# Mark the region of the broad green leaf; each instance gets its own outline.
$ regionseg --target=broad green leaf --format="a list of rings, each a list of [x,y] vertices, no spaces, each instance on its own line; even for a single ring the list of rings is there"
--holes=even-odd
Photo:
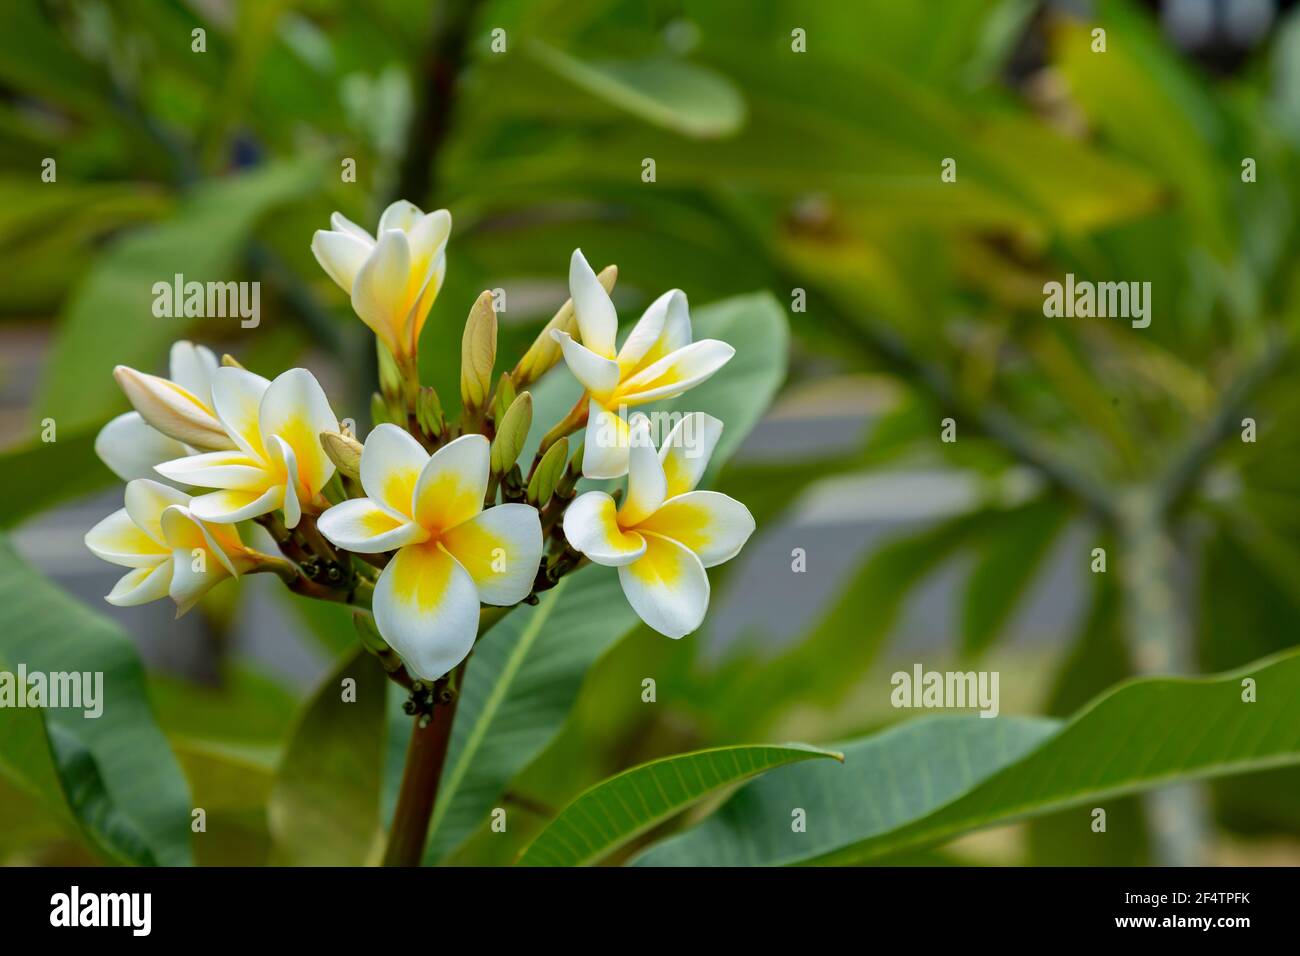
[[[28,672],[102,673],[102,714],[97,718],[84,717],[84,709],[47,709],[42,712],[49,748],[69,807],[103,854],[120,863],[183,865],[192,862],[190,842],[190,797],[185,780],[150,709],[143,672],[130,641],[118,627],[84,607],[22,561],[6,538],[0,536],[0,661],[7,670],[24,664]],[[0,707],[0,726],[6,726],[16,711]]]
[[[734,133],[744,123],[746,112],[743,97],[732,81],[710,69],[681,61],[666,59],[584,62],[537,40],[529,48],[537,60],[587,92],[646,121],[693,137],[712,138]]]
[[[518,863],[530,866],[573,866],[596,862],[648,830],[719,789],[785,765],[826,756],[843,762],[843,754],[799,744],[779,745],[746,745],[722,747],[662,758],[625,771],[585,791],[567,806],[525,850]]]
[[[31,516],[70,498],[106,487],[119,480],[94,454],[94,440],[99,428],[91,427],[74,432],[56,431],[54,442],[33,441],[0,452],[0,467],[6,476],[6,496],[0,504],[0,527],[11,528]]]
[[[370,862],[381,840],[379,805],[384,750],[387,678],[376,659],[359,648],[330,673],[304,708],[277,771],[269,806],[270,827],[273,838],[272,863],[293,865],[362,865]]]
[[[430,827],[430,840],[424,862],[434,864],[446,856],[487,818],[510,780],[543,750],[564,723],[588,668],[602,653],[634,627],[637,620],[610,569],[592,566],[564,579],[556,587],[544,593],[537,607],[519,606],[480,640],[470,659],[453,726],[452,741]],[[395,732],[409,735],[409,723],[395,723]]]
[[[204,810],[204,830],[193,835],[196,862],[202,866],[246,866],[265,865],[270,859],[271,841],[268,829],[267,808],[274,782],[274,766],[202,741],[175,741],[174,748],[192,790],[196,807]]]
[[[319,173],[314,160],[272,165],[252,173],[202,185],[180,204],[172,218],[135,230],[112,245],[89,269],[85,279],[71,296],[60,321],[40,393],[32,408],[36,418],[53,417],[61,429],[76,429],[105,421],[110,412],[126,407],[111,374],[115,365],[123,364],[158,373],[169,342],[185,336],[194,324],[194,319],[154,316],[154,283],[172,283],[178,273],[187,281],[232,281],[242,276],[240,256],[254,226],[267,211],[302,193]],[[224,334],[244,333],[237,317],[204,319]]]
[[[817,775],[818,767],[791,768],[748,785],[705,824],[649,851],[647,863],[709,862],[857,864],[900,850],[934,845],[970,831],[1082,805],[1087,806],[1172,783],[1300,764],[1300,653],[1292,652],[1256,663],[1236,673],[1200,678],[1153,678],[1133,680],[1106,693],[1064,724],[1015,718],[936,718],[914,722],[845,747],[846,770],[859,769],[833,781]],[[912,741],[905,752],[889,743],[909,730],[939,721],[956,722],[943,732],[965,742],[940,765]],[[787,828],[770,826],[775,807],[805,806],[813,800],[822,818],[837,823],[814,831],[812,810],[808,832],[792,840]],[[986,759],[991,749],[1005,755],[1006,736],[1019,734],[1031,723],[1032,730],[1008,759]],[[1255,680],[1256,701],[1243,702],[1243,679]],[[891,804],[907,812],[870,812]],[[927,793],[941,793],[939,800],[925,799]]]

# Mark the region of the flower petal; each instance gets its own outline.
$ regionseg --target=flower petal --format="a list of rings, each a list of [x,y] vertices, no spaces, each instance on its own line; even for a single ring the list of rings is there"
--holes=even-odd
[[[629,448],[630,442],[628,424],[623,418],[606,408],[593,398],[590,402],[584,441],[583,462],[583,475],[588,478],[599,479],[618,478],[626,474],[629,466]]]
[[[723,423],[718,419],[701,411],[684,415],[664,439],[659,451],[667,480],[667,496],[671,498],[693,490],[704,474],[723,429]]]
[[[326,510],[318,520],[319,531],[335,546],[355,553],[370,554],[382,553],[425,540],[429,534],[413,522],[397,517],[367,497],[345,501]]]
[[[299,473],[295,452],[292,447],[277,435],[271,435],[266,438],[269,456],[274,470],[280,477],[276,485],[283,490],[283,496],[279,506],[283,509],[285,526],[289,529],[295,528],[301,519],[301,500],[298,488],[299,484],[293,477]]]
[[[168,557],[150,566],[136,568],[121,578],[105,598],[107,602],[116,606],[138,606],[167,596],[172,574],[172,560]]]
[[[619,384],[619,364],[615,361],[598,355],[583,345],[575,342],[567,332],[558,329],[552,331],[553,338],[560,343],[566,363],[572,373],[585,388],[596,396],[604,397],[613,391]]]
[[[622,566],[637,560],[646,552],[646,542],[638,533],[624,531],[618,526],[615,503],[609,495],[601,491],[589,491],[577,497],[566,509],[563,520],[564,535],[570,546],[596,563],[606,566]]]
[[[661,535],[682,544],[694,552],[707,569],[729,560],[739,552],[755,529],[754,517],[741,502],[719,492],[698,490],[668,500],[659,510],[637,526],[636,531]]]
[[[335,211],[330,215],[330,224],[334,231],[346,233],[364,241],[369,245],[373,246],[375,241],[374,237],[368,231],[339,212]]]
[[[157,473],[169,479],[183,484],[208,488],[252,490],[263,490],[268,486],[269,480],[265,464],[248,456],[244,452],[236,450],[214,452],[197,455],[190,455],[158,464],[156,468]]]
[[[155,466],[163,462],[179,458],[187,454],[186,446],[154,429],[136,412],[127,412],[109,421],[96,436],[94,448],[97,455],[117,476],[125,481],[141,478],[156,478]]]
[[[504,606],[516,604],[531,592],[542,557],[543,545],[540,518],[536,509],[524,504],[507,503],[489,508],[467,521],[443,533],[440,540],[444,547],[465,569],[475,584],[479,599],[483,603]]]
[[[664,502],[668,490],[664,470],[657,451],[651,441],[648,418],[638,414],[632,421],[630,434],[629,467],[626,496],[618,512],[618,523],[623,528],[630,528],[652,515]]]
[[[213,374],[219,366],[217,358],[210,349],[185,340],[174,342],[170,350],[169,361],[169,372],[171,380],[187,390],[202,402],[207,409],[212,410],[211,387]]]
[[[237,446],[251,457],[264,461],[267,457],[260,433],[260,407],[263,396],[271,383],[266,379],[240,368],[222,366],[214,372],[212,385],[213,405],[217,417]]]
[[[396,425],[384,423],[372,430],[365,442],[360,465],[360,481],[367,495],[380,506],[389,510],[394,516],[409,519],[414,516],[415,487],[420,475],[430,456],[414,437]]]
[[[320,440],[322,431],[338,431],[339,424],[321,387],[311,372],[300,367],[283,372],[270,385],[264,394],[259,413],[260,429],[265,442],[273,435],[278,436],[292,449],[297,468],[291,475],[303,497],[312,498],[323,488],[335,471],[335,466],[326,454]]]
[[[630,405],[674,397],[708,379],[734,356],[736,350],[729,344],[719,340],[707,339],[683,347],[646,367],[621,383],[611,399]]]
[[[229,524],[267,514],[282,506],[284,498],[284,486],[276,485],[262,492],[254,490],[219,490],[193,498],[189,506],[192,513],[202,521]]]
[[[351,294],[352,305],[357,314],[391,351],[398,353],[401,333],[405,325],[407,309],[405,300],[410,267],[410,253],[405,233],[394,229],[381,232],[375,247],[356,275]]]
[[[385,231],[396,230],[404,232],[410,231],[420,218],[424,215],[420,209],[408,200],[399,199],[389,205],[383,212],[380,219],[377,232],[382,235]]]
[[[416,483],[413,515],[417,523],[429,530],[448,530],[477,515],[483,508],[490,466],[490,443],[483,435],[472,434],[459,437],[435,452],[424,466]]]
[[[411,673],[422,680],[435,680],[453,669],[470,653],[476,637],[479,617],[479,599],[469,574],[439,545],[433,542],[401,548],[380,574],[373,598],[374,618],[380,634],[400,655]]]
[[[190,496],[172,487],[151,479],[138,479],[127,484],[124,495],[124,507],[132,522],[160,546],[166,545],[162,525],[162,517],[165,510],[171,506],[188,504]]]
[[[164,532],[172,549],[172,576],[168,592],[176,604],[178,617],[190,610],[205,593],[222,580],[235,574],[230,559],[186,508],[180,507],[168,508],[163,517]]]
[[[710,586],[706,571],[699,558],[688,548],[670,539],[647,533],[645,537],[647,548],[645,554],[638,560],[617,570],[625,596],[642,621],[665,636],[676,639],[695,631],[703,621],[709,604]]]
[[[610,359],[615,358],[615,343],[617,331],[617,315],[611,299],[599,282],[580,249],[575,249],[571,257],[569,276],[569,286],[583,345],[598,355]]]
[[[374,245],[373,240],[363,239],[349,232],[317,230],[312,237],[311,249],[317,261],[334,282],[350,296],[352,292],[356,276],[368,257]]]
[[[132,521],[126,509],[122,508],[101,520],[85,534],[84,541],[88,549],[99,558],[121,566],[138,568],[151,567],[167,556],[167,548],[152,538]]]
[[[690,343],[691,334],[686,297],[682,291],[675,289],[665,293],[652,302],[635,325],[619,351],[618,359],[621,375],[627,378],[668,354]]]

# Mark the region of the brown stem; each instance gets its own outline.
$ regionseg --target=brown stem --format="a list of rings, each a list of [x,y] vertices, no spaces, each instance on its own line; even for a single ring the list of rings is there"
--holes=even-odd
[[[418,866],[422,858],[430,820],[436,801],[438,786],[449,747],[458,694],[444,704],[436,704],[427,723],[418,717],[414,723],[388,845],[383,862],[385,866]],[[435,700],[447,683],[444,677],[435,684]]]

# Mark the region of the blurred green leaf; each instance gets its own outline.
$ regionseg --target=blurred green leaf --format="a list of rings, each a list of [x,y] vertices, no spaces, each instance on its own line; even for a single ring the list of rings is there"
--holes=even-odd
[[[38,439],[0,452],[0,466],[6,475],[7,494],[0,506],[0,528],[11,528],[32,516],[68,499],[106,487],[119,480],[97,457],[93,448],[98,427],[71,432],[59,428],[56,441],[47,443]]]
[[[42,712],[50,749],[68,805],[102,852],[119,862],[182,865],[192,862],[190,839],[190,795],[180,769],[151,713],[142,670],[130,641],[115,625],[85,608],[23,562],[6,537],[0,537],[0,660],[10,669],[24,663],[29,672],[103,673],[101,717],[85,718],[83,710],[47,709]],[[29,724],[25,747],[34,757],[33,772],[40,775],[42,789],[48,789],[48,770]],[[0,724],[9,723],[18,712],[0,708]]]
[[[328,675],[304,708],[276,773],[269,805],[270,828],[273,838],[272,863],[287,865],[362,865],[370,862],[382,839],[379,806],[384,751],[387,679],[376,659],[358,647]]]
[[[784,765],[821,757],[843,761],[843,754],[799,744],[727,746],[667,757],[629,769],[589,789],[567,806],[527,848],[518,863],[527,866],[573,866],[594,863],[638,836],[717,790]]]

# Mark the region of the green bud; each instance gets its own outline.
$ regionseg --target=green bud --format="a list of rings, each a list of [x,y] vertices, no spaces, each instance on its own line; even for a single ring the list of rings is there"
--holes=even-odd
[[[573,493],[577,482],[582,476],[584,444],[580,442],[577,445],[572,459],[555,485],[555,493],[561,497],[570,497]]]
[[[492,417],[495,422],[501,422],[506,412],[517,396],[515,386],[508,373],[503,373],[499,380],[493,401]]]
[[[224,353],[221,358],[221,365],[224,367],[228,367],[237,368],[242,370],[244,367],[238,360],[228,353]]]
[[[566,459],[568,454],[568,438],[561,438],[551,446],[536,467],[527,489],[527,500],[529,504],[539,508],[546,504],[552,496],[564,472]]]
[[[492,385],[493,368],[496,356],[497,324],[491,291],[484,291],[477,299],[469,314],[462,337],[461,394],[466,413],[475,414],[485,409]]]
[[[491,467],[494,474],[504,475],[516,461],[526,440],[532,421],[532,398],[530,393],[524,392],[517,397],[498,422],[496,436],[491,446]]]
[[[337,432],[325,431],[320,434],[320,439],[323,449],[340,473],[351,479],[358,479],[360,462],[363,446],[354,438]]]
[[[381,424],[390,422],[389,409],[382,395],[378,393],[372,393],[370,407],[370,411],[372,426],[377,426]]]
[[[381,343],[377,342],[378,367],[380,390],[387,397],[401,396],[403,388],[403,376],[388,348]]]
[[[433,437],[441,435],[444,429],[445,423],[442,405],[435,389],[429,386],[424,386],[419,390],[416,406],[417,423],[427,436]]]

